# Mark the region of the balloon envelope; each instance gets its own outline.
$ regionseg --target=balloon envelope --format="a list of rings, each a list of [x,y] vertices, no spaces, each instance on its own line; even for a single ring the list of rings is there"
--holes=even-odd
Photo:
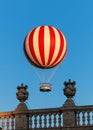
[[[35,66],[40,68],[44,68],[46,69],[51,68],[56,66],[60,63],[61,63],[65,56],[67,51],[67,45],[65,37],[64,37],[63,33],[56,28],[52,26],[41,26],[37,27],[30,31],[27,35],[24,42],[24,51],[26,55],[28,60],[29,60],[31,64]]]

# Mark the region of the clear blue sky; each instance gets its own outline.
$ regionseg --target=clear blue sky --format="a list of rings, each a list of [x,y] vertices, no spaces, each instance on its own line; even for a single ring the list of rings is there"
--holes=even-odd
[[[64,88],[63,82],[69,79],[76,81],[76,86],[77,92],[75,98],[74,98],[76,105],[89,105],[93,104],[93,0],[2,0],[0,3],[0,111],[10,111],[15,109],[19,102],[16,98],[16,94],[17,90],[16,87],[22,83],[28,85],[29,97],[27,104],[30,109],[35,109],[47,107],[59,107],[63,105],[66,99],[66,98],[63,94],[63,86]],[[68,51],[66,57],[63,62],[57,70],[54,76],[50,82],[53,87],[52,91],[49,93],[41,93],[39,90],[39,85],[41,82],[36,74],[34,69],[26,59],[23,50],[23,42],[26,35],[31,29],[40,25],[50,25],[56,27],[61,30],[64,34],[66,38],[68,45]]]

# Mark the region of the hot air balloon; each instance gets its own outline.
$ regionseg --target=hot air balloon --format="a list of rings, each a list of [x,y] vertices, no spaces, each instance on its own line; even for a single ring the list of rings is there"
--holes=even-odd
[[[25,38],[24,43],[24,51],[27,58],[33,66],[43,69],[50,69],[59,65],[63,60],[66,54],[67,50],[67,45],[65,37],[62,32],[58,29],[52,26],[41,26],[37,27],[33,29],[29,32]],[[50,85],[46,83],[45,83],[41,85],[40,90],[43,91],[51,91],[51,85]]]

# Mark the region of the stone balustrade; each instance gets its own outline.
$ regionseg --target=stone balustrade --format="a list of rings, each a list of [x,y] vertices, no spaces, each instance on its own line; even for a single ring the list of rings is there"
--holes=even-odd
[[[75,122],[76,120],[74,127],[90,126],[93,126],[93,106],[77,106],[75,107],[70,109],[62,107],[60,108],[45,109],[37,110],[29,110],[29,128],[34,128],[32,129],[39,128],[55,128],[64,127],[64,123],[63,125],[64,120],[63,115],[65,111],[67,112],[74,111],[75,115]],[[69,118],[69,115],[68,116]]]
[[[76,126],[93,126],[93,106],[77,106],[75,111],[76,113]]]
[[[63,114],[61,110],[59,109],[61,108],[51,108],[53,109],[49,108],[51,109],[47,109],[35,110],[30,110],[29,113],[29,128],[34,128],[32,129],[39,128],[53,128],[62,127],[63,125]]]
[[[15,130],[15,117],[13,113],[14,112],[0,112],[0,129],[3,130]]]
[[[93,126],[93,106],[76,106],[73,108],[66,108],[62,107],[58,108],[39,109],[35,110],[28,110],[26,114],[27,114],[28,120],[28,126],[26,126],[30,129],[40,129],[45,128],[50,129],[53,128],[51,129],[59,128],[63,128],[67,126],[64,126],[64,120],[63,115],[66,110],[66,112],[73,111],[74,111],[75,115],[75,126],[73,127],[82,127],[86,126],[88,127]],[[16,115],[15,111],[7,112],[0,112],[0,128],[2,128],[2,130],[15,130],[15,119]],[[68,116],[69,118],[69,113]],[[20,113],[21,115],[21,112]],[[23,112],[22,113],[23,115]]]

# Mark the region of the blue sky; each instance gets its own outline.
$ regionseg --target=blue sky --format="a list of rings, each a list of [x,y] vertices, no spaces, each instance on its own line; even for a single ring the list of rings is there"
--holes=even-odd
[[[76,105],[92,105],[93,101],[93,0],[64,0],[66,1],[60,0],[2,0],[0,3],[0,111],[9,111],[14,110],[17,106],[19,102],[16,98],[16,94],[17,90],[16,87],[22,83],[28,85],[29,97],[27,101],[28,108],[33,109],[43,108],[48,107],[59,107],[63,105],[66,99],[66,98],[63,94],[63,89],[64,87],[63,82],[69,79],[76,81],[76,88],[77,90],[76,95],[74,98]],[[35,27],[41,25],[49,25],[53,26],[57,28],[63,32],[66,38],[68,45],[68,51],[66,56],[64,60],[57,70],[54,76],[50,82],[52,85],[53,90],[49,93],[42,93],[38,90],[41,82],[35,72],[35,70],[25,57],[23,50],[23,45],[24,39],[26,35],[29,31]]]

